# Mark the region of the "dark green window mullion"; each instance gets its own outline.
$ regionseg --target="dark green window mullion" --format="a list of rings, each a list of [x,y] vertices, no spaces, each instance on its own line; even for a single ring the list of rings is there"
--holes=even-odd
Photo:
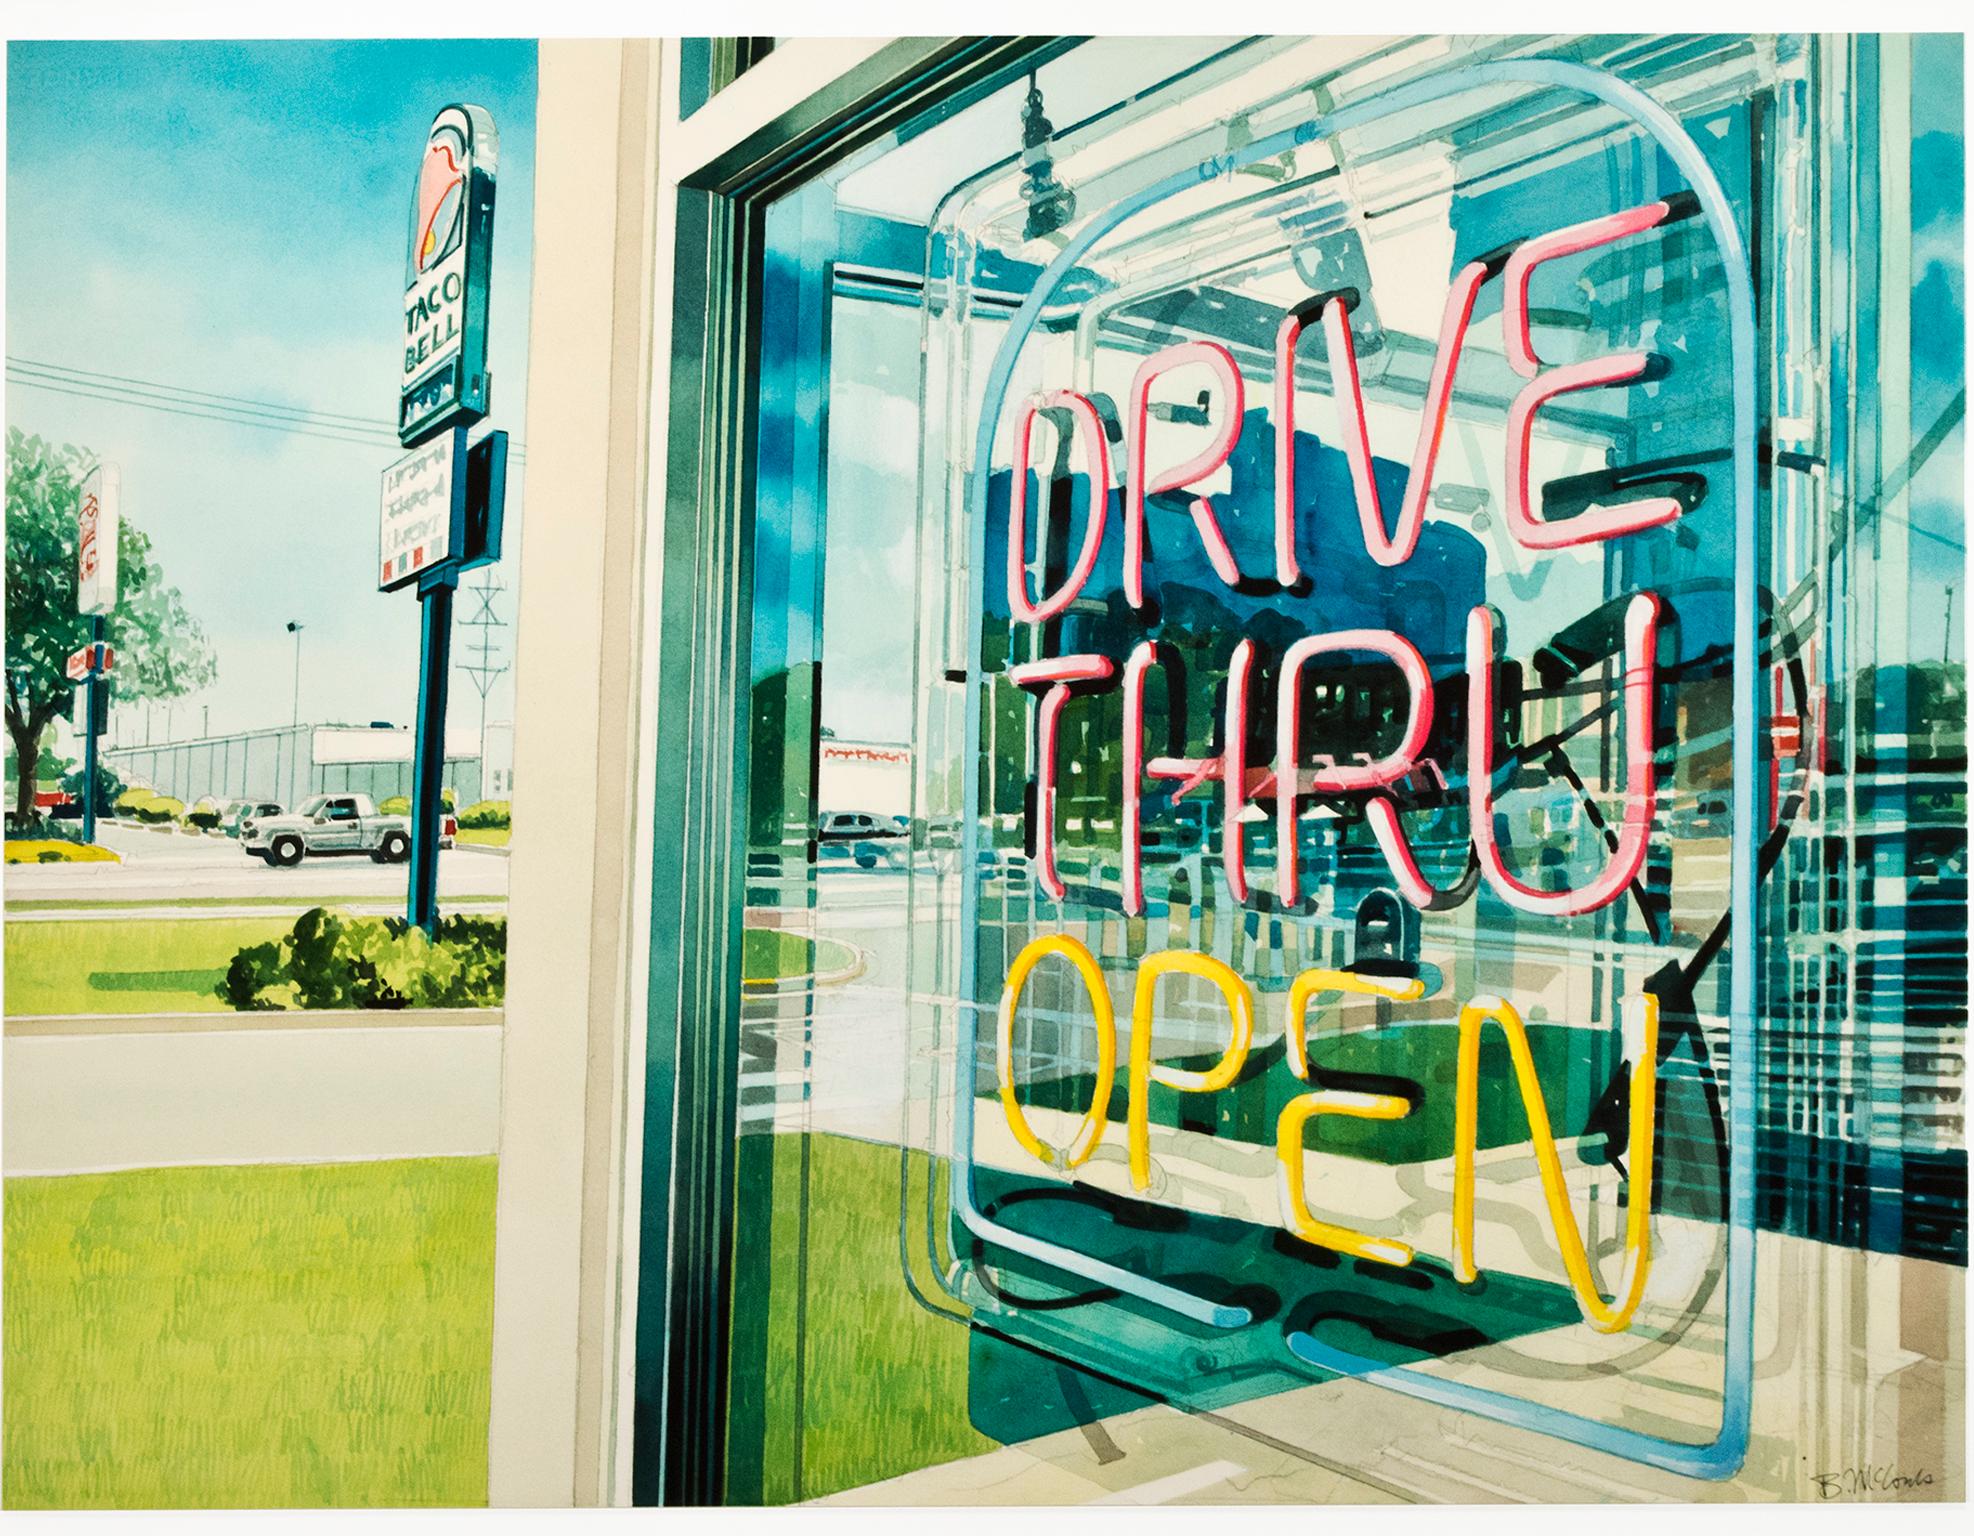
[[[684,189],[679,196],[673,303],[675,345],[666,380],[673,407],[660,532],[663,551],[652,894],[650,976],[641,1198],[632,1484],[634,1504],[708,1504],[723,1498],[732,1232],[746,790],[747,620],[752,604],[748,469],[754,454],[748,359],[753,357],[759,216],[716,196]]]
[[[831,256],[835,242],[835,197],[827,182],[814,181],[767,206],[764,221],[758,349],[750,660],[748,902],[792,910],[813,910],[819,766],[831,333]],[[807,1131],[799,1160],[779,1159],[772,1118],[765,1124],[735,1125],[738,1180],[728,1415],[727,1502],[753,1504],[801,1499],[809,1200]],[[790,1368],[790,1400],[777,1411],[768,1386],[782,1361]],[[758,1006],[814,1010],[813,993],[799,999],[762,999]],[[777,1017],[775,1051],[781,1051],[790,1018]],[[792,1214],[792,1234],[784,1233],[783,1213]]]

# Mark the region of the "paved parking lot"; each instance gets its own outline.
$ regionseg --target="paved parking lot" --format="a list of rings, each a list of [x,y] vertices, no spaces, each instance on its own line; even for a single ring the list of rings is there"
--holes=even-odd
[[[21,902],[203,904],[226,898],[254,901],[263,911],[280,911],[268,898],[292,898],[296,912],[330,899],[364,898],[381,903],[404,900],[408,875],[407,865],[380,865],[363,856],[310,858],[294,868],[276,869],[246,854],[234,839],[108,822],[99,824],[97,841],[122,855],[123,863],[9,865],[5,873],[8,906]],[[509,863],[503,851],[463,845],[440,855],[439,892],[442,899],[489,898],[505,903]]]

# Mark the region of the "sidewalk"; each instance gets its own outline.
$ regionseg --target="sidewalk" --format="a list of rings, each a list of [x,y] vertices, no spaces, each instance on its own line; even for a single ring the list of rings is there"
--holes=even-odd
[[[4,1042],[4,1141],[0,1145],[0,1170],[10,1177],[191,1164],[320,1162],[493,1153],[498,1150],[502,1012],[466,1011],[214,1013],[7,1019]]]

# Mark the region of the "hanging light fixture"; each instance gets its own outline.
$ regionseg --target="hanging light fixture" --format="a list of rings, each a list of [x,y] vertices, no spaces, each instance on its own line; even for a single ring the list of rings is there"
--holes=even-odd
[[[1029,205],[1024,231],[1024,239],[1044,238],[1061,230],[1075,216],[1076,200],[1073,191],[1055,177],[1054,162],[1049,152],[1054,127],[1045,114],[1043,98],[1036,75],[1032,73],[1021,119],[1023,149],[1020,160],[1023,176],[1020,195]]]

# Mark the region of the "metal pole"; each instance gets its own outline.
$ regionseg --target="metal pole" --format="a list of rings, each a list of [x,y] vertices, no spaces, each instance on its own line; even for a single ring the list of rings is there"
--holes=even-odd
[[[407,917],[411,924],[432,933],[438,921],[437,890],[440,833],[443,821],[444,730],[448,698],[453,597],[458,573],[448,566],[436,572],[421,585],[421,663],[416,725],[412,809],[412,842]],[[455,456],[455,474],[464,475],[462,456]]]
[[[98,690],[102,685],[100,672],[92,654],[87,683],[87,695],[84,714],[83,811],[83,842],[92,845],[96,839],[98,759],[97,715],[99,707]],[[104,637],[104,616],[99,612],[91,617],[91,644],[101,642]]]
[[[287,625],[288,630],[293,634],[295,639],[293,685],[293,701],[291,715],[291,727],[299,725],[299,681],[301,636],[304,625],[297,621],[290,621]]]

